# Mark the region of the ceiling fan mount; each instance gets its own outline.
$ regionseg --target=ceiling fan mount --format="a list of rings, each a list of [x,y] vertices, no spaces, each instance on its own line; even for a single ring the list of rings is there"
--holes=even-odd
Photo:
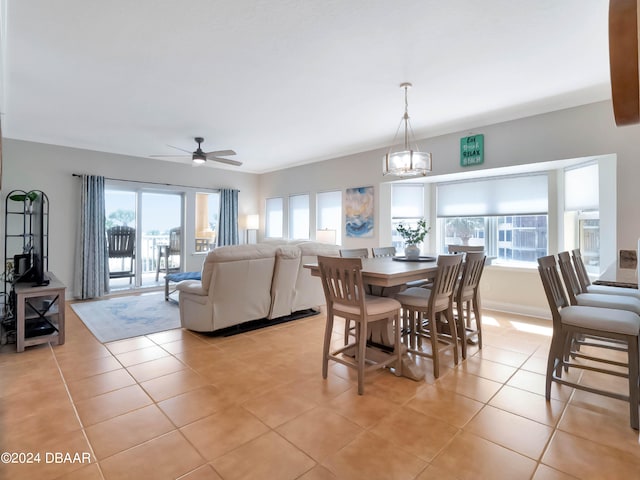
[[[221,157],[234,155],[237,153],[232,150],[223,150],[207,152],[202,150],[201,145],[204,141],[204,137],[193,137],[198,146],[196,150],[192,152],[188,150],[170,145],[167,146],[190,154],[192,161],[194,165],[199,165],[204,163],[208,160],[224,163],[229,165],[238,166],[242,165],[242,162]],[[152,155],[152,157],[167,157],[176,158],[176,155]],[[177,157],[184,157],[187,155],[181,155]]]

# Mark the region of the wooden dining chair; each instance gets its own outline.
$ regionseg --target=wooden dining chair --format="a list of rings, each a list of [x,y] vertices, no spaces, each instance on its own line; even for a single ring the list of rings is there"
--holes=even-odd
[[[569,252],[561,252],[558,255],[560,269],[571,305],[577,305],[610,308],[614,308],[631,311],[640,315],[640,299],[633,296],[593,293],[583,293],[576,273],[571,262]]]
[[[356,248],[352,249],[339,249],[340,257],[347,258],[368,258],[368,250],[365,248]]]
[[[473,252],[484,252],[484,246],[481,245],[477,246],[463,245],[453,244],[448,244],[447,249],[449,254],[453,254]]]
[[[545,396],[549,402],[552,382],[597,394],[629,402],[631,427],[637,430],[639,426],[638,403],[640,399],[639,382],[639,367],[640,359],[638,348],[640,325],[640,317],[636,313],[625,310],[589,306],[571,305],[563,287],[554,255],[538,258],[539,272],[552,316],[553,330],[546,371]],[[563,373],[574,368],[628,379],[628,393],[624,394],[580,383],[580,380],[572,381],[569,377],[563,378]],[[618,361],[611,358],[610,351],[623,351],[627,353],[627,362]],[[590,347],[587,354],[572,339],[585,338],[585,343]],[[587,339],[598,339],[591,342]]]
[[[394,257],[396,254],[396,249],[393,245],[388,247],[372,247],[372,254],[373,258],[388,257]]]
[[[640,298],[640,290],[637,288],[631,288],[607,285],[596,285],[592,284],[585,265],[581,255],[580,249],[575,249],[571,251],[573,263],[581,289],[583,293],[591,293],[608,294],[632,296],[633,297]]]
[[[432,288],[411,287],[395,296],[402,305],[403,317],[403,337],[406,341],[408,351],[417,355],[432,358],[434,377],[439,378],[440,354],[447,350],[453,350],[454,364],[458,364],[457,330],[453,310],[453,295],[462,262],[463,255],[440,255],[437,262],[438,268]],[[431,343],[431,352],[425,351],[422,347],[422,338],[429,338]],[[445,334],[443,330],[444,325],[448,327],[449,332]],[[446,325],[442,317],[446,318]]]
[[[362,278],[362,258],[345,258],[318,256],[318,264],[325,296],[327,312],[323,351],[322,377],[327,379],[329,359],[357,370],[359,396],[364,393],[364,374],[369,371],[394,365],[396,375],[401,375],[402,371],[401,357],[402,351],[400,341],[400,304],[396,299],[368,295],[365,290]],[[368,325],[381,320],[392,322],[394,333],[394,351],[385,358],[375,361],[366,357],[369,332]],[[334,320],[336,316],[344,318],[355,323],[355,340],[335,350],[331,348]]]
[[[461,341],[461,350],[463,359],[467,359],[467,341],[476,338],[479,349],[482,349],[482,329],[479,287],[480,282],[486,258],[483,252],[469,252],[466,255],[462,270],[462,274],[460,279],[457,284],[454,296],[454,300],[457,312],[457,334]]]

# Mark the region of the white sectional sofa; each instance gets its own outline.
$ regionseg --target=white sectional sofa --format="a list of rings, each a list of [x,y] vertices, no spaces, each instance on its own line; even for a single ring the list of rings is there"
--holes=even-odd
[[[312,308],[317,309],[326,302],[319,278],[312,277],[308,269],[303,268],[303,264],[315,262],[318,255],[339,255],[339,246],[308,242],[267,243],[219,247],[208,254],[202,266],[201,280],[188,280],[178,283],[181,325],[185,328],[201,332],[211,332],[257,319],[275,319]]]

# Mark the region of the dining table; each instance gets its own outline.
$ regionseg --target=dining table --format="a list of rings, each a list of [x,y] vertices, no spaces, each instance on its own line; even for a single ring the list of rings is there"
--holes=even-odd
[[[427,280],[435,278],[438,268],[436,255],[420,256],[417,260],[401,257],[391,257],[363,258],[361,271],[364,284],[382,287],[400,287],[409,282],[420,280]],[[372,355],[384,355],[393,350],[393,336],[389,322],[383,321],[372,323],[369,344],[372,348]],[[405,355],[403,359],[403,376],[416,380],[420,380],[424,378],[425,371],[424,367],[418,365]],[[320,277],[320,271],[317,263],[304,264],[304,268],[310,269],[312,276]]]
[[[362,271],[363,283],[383,287],[387,287],[400,286],[412,281],[435,278],[437,271],[437,256],[433,255],[431,256],[423,256],[416,260],[410,260],[405,257],[389,257],[367,258],[362,258]],[[304,268],[308,268],[313,276],[320,276],[320,272],[317,263],[304,264]]]

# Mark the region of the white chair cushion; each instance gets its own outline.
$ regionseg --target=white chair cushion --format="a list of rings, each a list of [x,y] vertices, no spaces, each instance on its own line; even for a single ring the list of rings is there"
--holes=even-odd
[[[640,299],[628,296],[599,294],[586,293],[577,295],[576,299],[579,306],[587,306],[618,309],[625,310],[640,314]]]
[[[383,314],[387,312],[392,312],[401,308],[400,303],[392,298],[369,295],[366,295],[365,302],[367,314],[373,316]],[[359,315],[360,311],[358,307],[338,303],[334,303],[334,310],[355,315]]]
[[[628,335],[638,335],[640,328],[640,316],[630,311],[607,308],[602,308],[583,306],[569,306],[560,310],[560,314],[562,323],[569,325],[582,327],[612,333],[616,333]]]
[[[587,286],[587,293],[605,294],[612,295],[617,295],[628,296],[640,299],[640,290],[633,288],[629,288],[619,287],[604,285],[596,285],[592,284],[592,285]]]
[[[418,287],[411,287],[397,294],[395,297],[402,305],[420,307],[425,307],[428,303],[431,294],[431,290],[429,289]]]

